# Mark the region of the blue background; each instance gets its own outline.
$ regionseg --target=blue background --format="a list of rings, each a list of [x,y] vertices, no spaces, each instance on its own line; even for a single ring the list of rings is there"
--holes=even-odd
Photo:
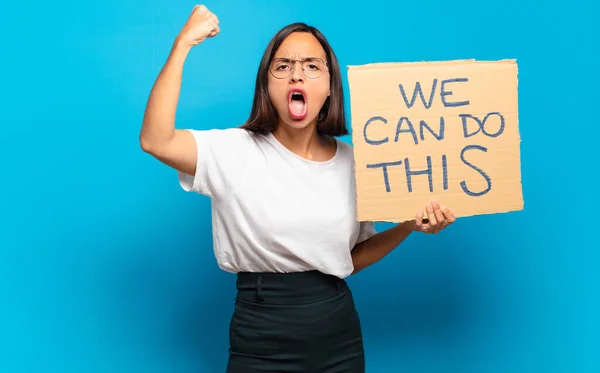
[[[501,1],[425,1],[403,2],[372,1],[358,3],[309,1],[291,2],[261,0],[206,3],[220,17],[222,33],[191,52],[186,65],[177,121],[177,127],[220,128],[239,126],[249,113],[258,61],[269,39],[281,27],[298,19],[318,26],[331,41],[342,65],[387,61],[517,58],[519,65],[519,96],[525,211],[465,218],[439,236],[414,235],[381,262],[350,279],[363,322],[369,372],[600,372],[599,343],[598,213],[597,154],[597,65],[598,31],[593,2]],[[180,0],[110,1],[3,2],[0,8],[1,59],[0,154],[3,172],[0,187],[0,373],[83,372],[223,372],[227,355],[227,329],[233,303],[235,276],[219,271],[213,257],[208,199],[183,192],[178,185],[175,172],[139,150],[138,136],[149,91],[194,3]]]

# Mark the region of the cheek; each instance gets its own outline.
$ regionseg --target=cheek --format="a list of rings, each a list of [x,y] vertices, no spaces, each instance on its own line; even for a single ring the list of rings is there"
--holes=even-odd
[[[279,84],[269,81],[268,88],[269,97],[274,104],[279,106],[285,104],[287,105],[286,91],[284,85],[283,87]]]
[[[312,97],[314,102],[318,102],[320,104],[324,103],[328,97],[329,93],[330,87],[327,81],[323,82],[315,85],[312,91],[313,93]]]

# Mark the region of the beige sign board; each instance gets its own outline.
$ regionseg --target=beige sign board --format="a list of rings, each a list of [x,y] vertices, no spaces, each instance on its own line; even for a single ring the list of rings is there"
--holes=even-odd
[[[461,60],[437,62],[379,63],[348,67],[357,192],[357,218],[361,221],[380,221],[397,222],[413,219],[417,211],[434,199],[449,207],[457,217],[514,211],[523,209],[520,156],[520,137],[518,128],[517,65],[515,60],[487,61]]]

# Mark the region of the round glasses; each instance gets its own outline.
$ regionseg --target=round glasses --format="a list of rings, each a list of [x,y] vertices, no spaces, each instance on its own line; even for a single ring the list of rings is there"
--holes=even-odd
[[[300,62],[302,71],[305,76],[310,79],[318,79],[327,69],[327,63],[319,58],[313,57],[300,60],[294,60],[282,58],[274,59],[270,67],[270,71],[273,76],[278,79],[283,79],[289,76],[294,71],[296,62]]]

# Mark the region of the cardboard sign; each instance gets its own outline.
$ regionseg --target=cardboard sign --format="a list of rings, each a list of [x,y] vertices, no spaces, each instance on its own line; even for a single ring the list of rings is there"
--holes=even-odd
[[[414,219],[417,211],[434,199],[449,207],[457,217],[513,211],[523,209],[520,162],[520,137],[518,129],[517,82],[517,65],[515,60],[487,61],[462,60],[458,61],[410,63],[382,63],[348,67],[357,191],[357,216],[360,221],[381,221],[396,222]]]

